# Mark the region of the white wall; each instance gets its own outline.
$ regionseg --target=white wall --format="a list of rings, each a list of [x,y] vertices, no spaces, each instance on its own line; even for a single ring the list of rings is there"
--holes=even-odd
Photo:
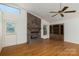
[[[72,14],[74,15],[69,14],[71,15],[66,14],[69,16],[66,17],[65,15],[65,17],[60,19],[57,21],[50,23],[53,24],[59,24],[64,23],[64,41],[70,42],[73,43],[79,44],[79,18],[78,14]]]
[[[20,15],[18,20],[17,21],[17,44],[26,43],[27,43],[27,12],[25,10],[21,9],[21,15]]]
[[[41,19],[41,38],[45,39],[49,38],[49,24],[51,24],[43,19]],[[43,25],[47,25],[47,35],[43,35]]]
[[[65,27],[64,30],[65,34],[64,35],[64,41],[66,41],[79,44],[79,17],[75,18],[73,18],[65,23],[64,26]]]

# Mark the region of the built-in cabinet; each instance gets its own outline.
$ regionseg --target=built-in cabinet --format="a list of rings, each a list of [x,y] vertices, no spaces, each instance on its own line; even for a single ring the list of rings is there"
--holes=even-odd
[[[41,36],[41,19],[29,13],[27,13],[27,34],[28,42],[37,41],[35,40],[40,40]]]
[[[62,41],[64,40],[64,24],[57,24],[53,25],[50,25],[50,39]]]

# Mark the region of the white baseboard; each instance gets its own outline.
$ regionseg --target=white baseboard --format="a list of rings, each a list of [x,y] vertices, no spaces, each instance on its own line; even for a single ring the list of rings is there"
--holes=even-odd
[[[21,42],[13,45],[8,45],[3,47],[3,48],[6,47],[14,46],[26,43],[28,42]]]
[[[67,41],[66,40],[63,42],[67,42],[75,44],[79,44],[79,42]]]

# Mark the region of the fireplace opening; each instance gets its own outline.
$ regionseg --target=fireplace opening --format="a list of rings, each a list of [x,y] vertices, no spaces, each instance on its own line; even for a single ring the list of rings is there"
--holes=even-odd
[[[39,32],[37,31],[35,32],[31,32],[31,39],[39,39],[40,37],[39,36]]]

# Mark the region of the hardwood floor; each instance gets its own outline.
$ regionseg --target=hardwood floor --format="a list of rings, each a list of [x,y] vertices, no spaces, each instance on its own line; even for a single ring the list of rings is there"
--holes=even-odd
[[[35,43],[29,44],[24,44],[13,46],[3,48],[2,53],[1,51],[1,56],[79,56],[79,45],[77,44],[70,43],[61,41],[45,40],[43,40],[43,41]]]

